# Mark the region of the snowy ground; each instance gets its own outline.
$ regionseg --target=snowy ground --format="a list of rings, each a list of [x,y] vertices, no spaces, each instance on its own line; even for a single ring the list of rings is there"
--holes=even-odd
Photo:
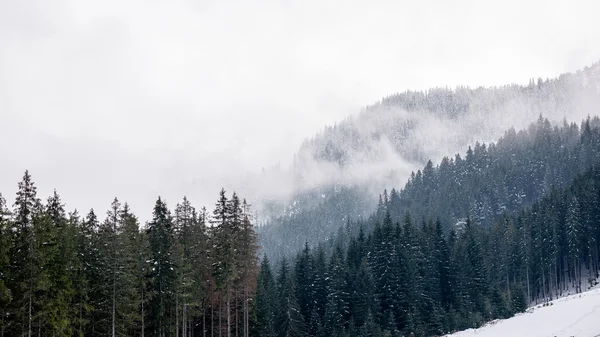
[[[552,301],[552,305],[545,306],[539,305],[532,307],[525,313],[517,315],[509,319],[494,321],[479,329],[470,329],[446,336],[450,337],[467,337],[471,336],[482,337],[496,337],[505,336],[516,337],[520,336],[537,337],[557,337],[570,336],[585,337],[589,336],[600,337],[600,288],[596,288],[583,293],[562,298]]]

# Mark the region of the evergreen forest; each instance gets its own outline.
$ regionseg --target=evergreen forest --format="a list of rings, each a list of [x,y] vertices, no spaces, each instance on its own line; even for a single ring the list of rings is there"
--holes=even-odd
[[[92,208],[86,215],[68,211],[56,190],[44,203],[29,172],[24,174],[12,203],[0,196],[0,336],[210,336],[321,337],[332,336],[438,336],[523,312],[531,303],[544,303],[561,296],[585,291],[598,283],[600,239],[600,127],[598,118],[589,118],[582,123],[553,126],[542,117],[525,131],[509,130],[496,144],[476,144],[464,157],[445,158],[435,168],[431,162],[412,175],[403,189],[382,192],[378,208],[367,218],[348,219],[335,235],[324,241],[305,242],[304,249],[273,260],[265,253],[259,260],[260,245],[249,204],[235,193],[229,196],[222,189],[210,215],[206,208],[196,209],[186,197],[171,210],[162,198],[156,199],[151,220],[142,225],[128,205],[115,198],[101,219]]]

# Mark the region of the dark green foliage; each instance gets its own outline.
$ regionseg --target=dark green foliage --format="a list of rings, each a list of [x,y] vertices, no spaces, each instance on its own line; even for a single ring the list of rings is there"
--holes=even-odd
[[[368,235],[360,228],[356,236],[345,236],[329,247],[329,263],[325,263],[326,255],[323,248],[312,251],[306,246],[296,259],[291,269],[295,271],[295,282],[291,282],[290,269],[285,261],[281,264],[277,291],[280,301],[274,308],[279,318],[275,326],[283,328],[279,335],[298,335],[302,330],[309,336],[342,336],[351,333],[360,336],[398,336],[403,335],[426,336],[442,335],[451,331],[479,326],[492,319],[507,318],[526,309],[530,304],[556,298],[571,285],[576,285],[575,291],[587,290],[586,277],[594,279],[597,274],[597,241],[590,242],[585,240],[598,232],[598,222],[582,225],[583,219],[597,217],[598,208],[584,209],[579,205],[581,199],[592,206],[600,201],[600,194],[596,192],[600,183],[600,165],[577,177],[569,188],[554,190],[538,202],[515,215],[507,215],[489,227],[478,226],[469,219],[445,235],[441,221],[423,221],[417,227],[408,213],[402,223],[394,224],[384,205],[382,224],[376,222]],[[302,303],[294,295],[312,300],[305,310],[311,308],[309,316],[302,314]],[[305,292],[311,288],[313,295],[306,297]]]
[[[4,333],[7,328],[7,318],[9,306],[12,301],[12,292],[8,285],[7,281],[9,273],[11,244],[10,223],[10,216],[5,200],[0,193],[0,336],[4,336]]]
[[[275,282],[271,270],[270,264],[268,259],[265,254],[262,260],[258,277],[258,284],[255,303],[253,309],[255,319],[253,320],[251,335],[257,337],[275,337],[275,310],[277,303],[277,292]]]
[[[255,301],[257,266],[257,240],[246,200],[240,201],[235,194],[226,203],[226,212],[213,218],[226,226],[227,235],[216,229],[209,231],[206,226],[207,219],[205,209],[198,215],[187,199],[177,206],[175,222],[163,200],[159,198],[154,209],[152,221],[142,231],[137,218],[127,204],[114,199],[104,221],[100,222],[92,209],[82,220],[76,211],[67,214],[57,191],[42,205],[30,175],[26,171],[19,188],[12,212],[8,208],[4,198],[0,194],[0,336],[187,336],[198,336],[226,331],[228,327],[242,337],[248,337],[250,328],[256,321],[254,311],[250,313],[250,306],[261,302]],[[210,266],[227,266],[229,274],[219,281],[231,282],[233,302],[229,314],[237,319],[223,324],[221,316],[208,314],[218,309],[224,316],[223,288],[216,290]],[[274,331],[274,307],[277,303],[277,293],[272,276],[268,273],[261,282],[261,295],[269,298],[262,306],[270,323],[266,331]],[[208,248],[221,245],[224,238],[228,248],[215,251]],[[265,270],[270,271],[267,260]]]
[[[148,294],[148,304],[147,306],[149,323],[147,333],[151,336],[160,336],[169,335],[173,332],[169,324],[169,320],[175,305],[175,266],[173,262],[173,249],[174,231],[172,219],[165,203],[159,198],[156,203],[153,213],[153,220],[148,224],[147,233],[149,242],[150,256],[150,272],[147,276],[149,281]]]
[[[290,272],[288,265],[285,259],[281,261],[279,274],[277,279],[278,301],[276,308],[276,313],[275,328],[277,337],[297,337],[304,336],[306,332],[306,328],[304,320],[300,311],[300,306],[296,297],[296,292],[294,279]]]

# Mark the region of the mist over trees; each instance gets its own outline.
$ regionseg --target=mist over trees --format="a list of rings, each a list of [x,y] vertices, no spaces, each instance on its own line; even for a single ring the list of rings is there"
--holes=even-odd
[[[258,272],[258,239],[254,231],[249,205],[234,193],[229,198],[222,189],[213,215],[209,216],[204,208],[197,211],[185,197],[171,212],[164,200],[158,198],[152,211],[152,219],[142,228],[127,204],[114,199],[102,221],[92,209],[83,217],[76,211],[68,213],[57,191],[44,202],[37,197],[37,190],[29,172],[25,172],[11,210],[5,198],[0,196],[0,336],[162,336],[250,336],[250,306],[256,292],[256,276]]]
[[[294,178],[302,187],[288,205],[272,203],[268,221],[258,228],[248,201],[222,189],[211,211],[195,208],[185,196],[172,210],[160,196],[153,205],[151,220],[142,225],[127,203],[114,198],[105,214],[69,212],[56,190],[45,200],[40,199],[30,173],[26,170],[12,202],[0,193],[0,336],[128,336],[221,337],[438,336],[523,312],[531,303],[545,303],[562,295],[582,292],[598,284],[600,265],[600,118],[592,117],[600,104],[600,69],[598,65],[556,79],[531,81],[527,86],[512,85],[495,88],[436,89],[395,94],[366,109],[357,119],[349,119],[306,142],[295,159]],[[438,165],[428,158],[488,133],[493,142],[476,142],[462,154],[440,158]],[[581,124],[567,122],[567,117],[588,113]],[[315,179],[310,170],[315,169],[325,172]],[[450,137],[455,144],[441,145]],[[402,188],[391,188],[401,180]]]
[[[394,198],[384,197],[375,214],[367,221],[348,222],[331,241],[311,246],[308,242],[292,259],[281,258],[277,266],[278,274],[273,276],[268,257],[263,258],[259,280],[260,287],[267,290],[257,292],[257,303],[264,319],[257,321],[259,331],[280,331],[273,334],[256,335],[299,336],[434,336],[481,325],[493,319],[507,318],[526,309],[532,303],[544,303],[565,295],[582,292],[598,284],[600,239],[600,164],[579,160],[574,163],[583,170],[561,188],[552,186],[544,194],[542,185],[534,186],[542,196],[536,202],[519,204],[512,213],[505,210],[487,224],[469,217],[447,229],[439,218],[453,217],[442,212],[435,217],[427,216],[418,217],[406,210],[402,217],[392,217],[393,208],[398,206]],[[600,135],[598,128],[591,129],[587,120],[580,136],[584,145]],[[600,147],[576,147],[581,154]],[[454,179],[443,179],[438,184],[451,184]],[[280,322],[272,320],[279,312]],[[557,135],[566,130],[556,128]],[[573,124],[565,129],[577,128]],[[490,181],[482,181],[482,187]],[[453,200],[461,199],[450,195]]]
[[[282,202],[268,201],[262,204],[261,242],[266,252],[276,258],[281,257],[289,245],[300,250],[305,241],[312,242],[315,237],[330,237],[350,219],[368,218],[378,202],[377,197],[384,189],[401,188],[412,171],[423,168],[430,159],[434,166],[442,163],[443,157],[458,153],[463,154],[468,144],[496,143],[501,136],[509,137],[511,133],[517,134],[541,116],[549,120],[552,128],[556,125],[560,127],[567,121],[581,121],[588,117],[597,115],[600,104],[600,62],[576,72],[564,74],[552,79],[532,79],[528,85],[509,85],[487,88],[458,87],[454,89],[436,88],[425,91],[408,91],[391,95],[366,108],[357,117],[350,117],[305,141],[296,155],[291,170],[294,189],[289,198]],[[279,232],[289,233],[284,239],[280,239]],[[570,175],[562,183],[567,183],[574,175]]]

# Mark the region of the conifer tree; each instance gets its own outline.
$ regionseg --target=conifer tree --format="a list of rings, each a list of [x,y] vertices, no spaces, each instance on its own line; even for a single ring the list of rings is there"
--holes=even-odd
[[[13,323],[9,330],[10,335],[20,335],[31,337],[33,333],[34,318],[38,313],[36,293],[39,286],[39,266],[37,262],[36,241],[34,234],[34,223],[41,212],[41,205],[37,195],[37,190],[27,170],[18,186],[19,188],[14,205],[14,219],[12,231],[15,235],[10,256],[11,263],[10,282],[15,285],[11,307],[14,314],[12,318]]]
[[[231,204],[227,198],[223,188],[214,209],[212,222],[213,226],[213,277],[215,278],[217,289],[224,294],[224,298],[226,309],[226,325],[227,337],[231,337],[231,291],[236,272],[235,267],[235,240],[234,236],[236,229],[232,221],[232,214],[238,214],[236,210],[231,210]]]
[[[82,281],[78,288],[80,292],[79,297],[80,303],[78,304],[79,312],[79,323],[78,332],[85,331],[77,334],[82,335],[95,335],[102,324],[101,317],[101,313],[102,303],[107,301],[103,296],[103,275],[108,271],[103,269],[103,262],[100,254],[103,250],[101,246],[99,229],[100,225],[96,215],[92,208],[81,223],[77,250],[80,261],[82,276]]]
[[[72,272],[75,261],[75,238],[70,227],[78,225],[69,221],[66,216],[63,203],[55,190],[53,195],[48,199],[43,222],[48,225],[43,230],[43,242],[39,247],[41,264],[48,282],[44,292],[44,315],[47,320],[45,334],[56,336],[71,336],[70,318],[72,313],[70,305],[74,290],[72,286]],[[78,221],[74,217],[73,222]]]
[[[141,313],[143,284],[139,280],[143,278],[143,269],[139,267],[143,257],[143,238],[140,232],[138,219],[131,211],[128,204],[126,202],[119,212],[120,232],[118,239],[119,259],[119,287],[118,294],[119,310],[121,312],[123,330],[126,335],[132,336],[141,334]]]
[[[243,337],[248,337],[250,330],[250,300],[255,294],[257,285],[256,280],[258,273],[258,264],[257,253],[259,248],[258,239],[251,220],[250,206],[245,199],[242,202],[241,224],[238,236],[236,263],[236,270],[238,270],[238,288],[241,288],[242,314],[242,319]]]
[[[7,282],[9,279],[10,256],[11,244],[10,222],[10,215],[6,206],[6,202],[1,193],[0,194],[0,336],[4,337],[8,322],[9,306],[12,300],[12,293]]]
[[[147,231],[150,253],[150,261],[151,269],[148,276],[149,282],[148,296],[149,300],[147,307],[148,323],[148,327],[147,331],[150,336],[156,336],[160,337],[172,335],[172,315],[174,311],[175,301],[175,293],[174,284],[176,277],[175,265],[173,263],[173,250],[174,230],[171,215],[165,203],[159,196],[154,208],[152,221],[148,224]]]
[[[282,260],[277,282],[278,294],[278,303],[276,315],[276,322],[275,326],[277,330],[277,337],[300,337],[305,335],[305,323],[301,314],[299,305],[296,297],[296,293],[294,279],[291,274],[287,263],[285,259]]]
[[[275,337],[275,310],[277,303],[277,291],[274,278],[273,277],[269,261],[266,255],[264,255],[261,262],[260,269],[257,282],[258,284],[256,296],[254,303],[253,310],[254,317],[253,324],[251,331],[251,335],[255,337]]]

